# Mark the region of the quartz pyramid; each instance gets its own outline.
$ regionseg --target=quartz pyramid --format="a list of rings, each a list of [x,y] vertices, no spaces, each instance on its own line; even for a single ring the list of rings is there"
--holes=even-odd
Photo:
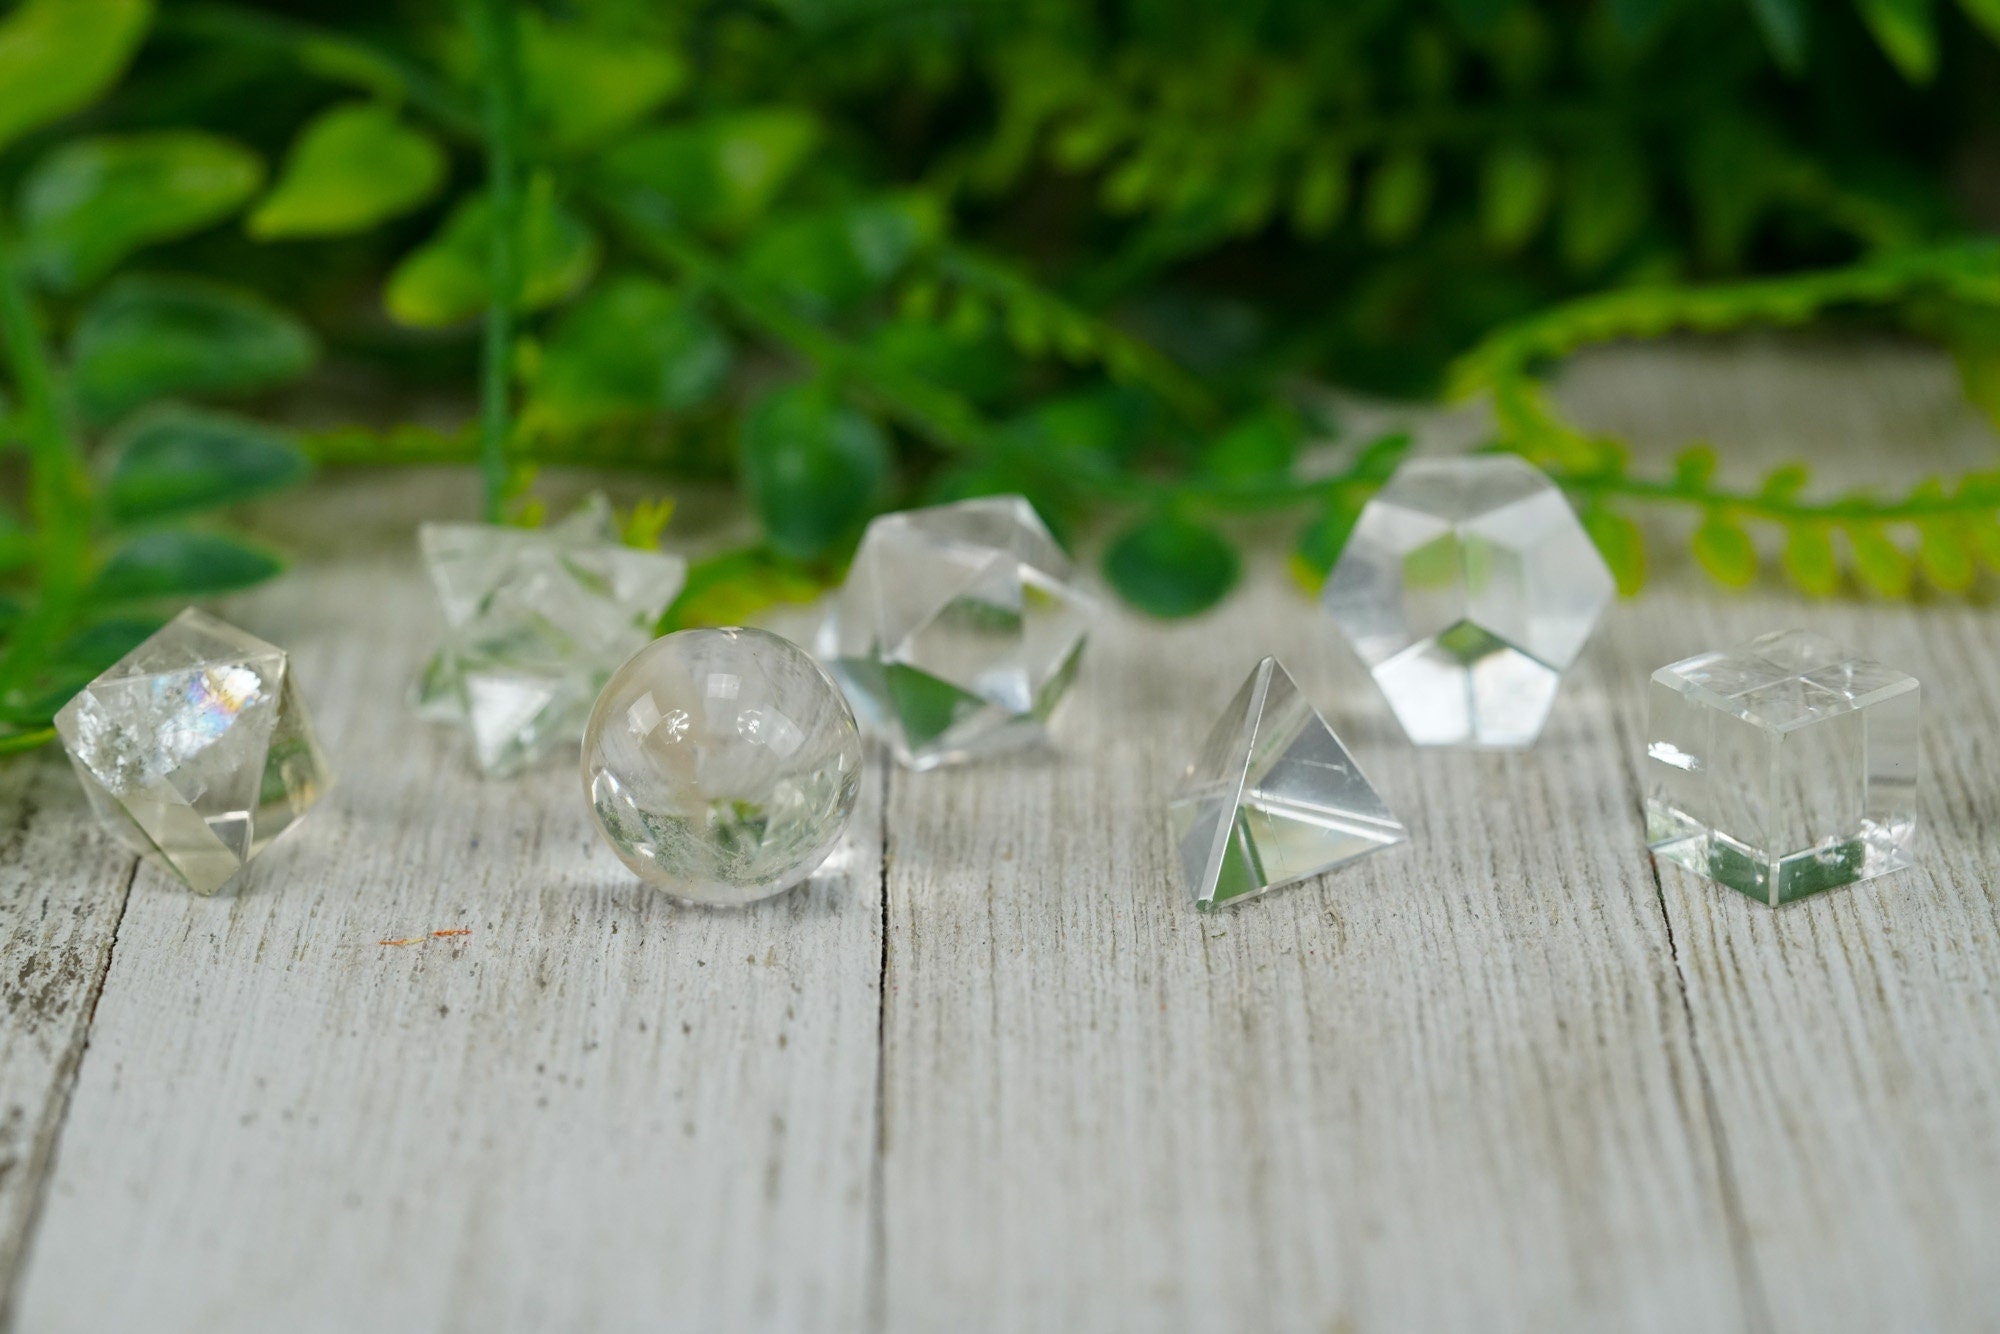
[[[1406,839],[1408,834],[1357,767],[1348,752],[1275,657],[1261,660],[1209,735],[1172,799],[1170,816],[1184,876],[1199,908],[1206,910],[1323,872]]]

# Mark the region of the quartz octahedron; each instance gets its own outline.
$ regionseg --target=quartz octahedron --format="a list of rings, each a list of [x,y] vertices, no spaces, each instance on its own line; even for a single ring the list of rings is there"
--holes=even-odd
[[[490,524],[428,523],[420,527],[420,546],[447,624],[441,647],[412,687],[412,703],[421,717],[465,729],[479,767],[491,776],[508,776],[557,748],[576,745],[595,695],[619,664],[652,639],[655,623],[685,582],[686,564],[681,558],[620,543],[606,500],[595,495],[566,519],[540,530]]]
[[[1772,906],[1911,866],[1920,762],[1920,687],[1915,678],[1844,651],[1816,635],[1794,630],[1770,634],[1733,649],[1698,655],[1656,670],[1651,679],[1645,770],[1648,841],[1656,854]]]
[[[1610,573],[1562,493],[1542,472],[1509,454],[1406,461],[1364,508],[1324,587],[1323,604],[1367,667],[1412,743],[1507,748],[1531,745],[1542,731],[1563,674],[1579,654],[1614,589]]]
[[[888,742],[900,763],[923,770],[1038,740],[1075,673],[1095,604],[1071,584],[1072,566],[1025,498],[1014,495],[982,498],[880,516],[869,525],[845,583],[822,629],[818,652],[846,690],[865,727]]]
[[[202,894],[213,894],[319,799],[332,778],[293,680],[287,653],[204,612],[189,608],[84,687],[56,714],[56,727],[95,814],[118,837]]]
[[[617,670],[593,707],[584,740],[583,775],[587,798],[600,831],[626,865],[647,882],[683,899],[715,906],[744,905],[783,891],[808,877],[827,858],[848,822],[858,796],[864,754],[852,712],[835,684],[809,654],[789,641],[759,629],[683,630],[654,641]]]
[[[1407,839],[1406,829],[1388,809],[1337,737],[1274,657],[1261,660],[1208,736],[1171,800],[1170,819],[1184,878],[1199,908],[1206,910],[1310,877]]]

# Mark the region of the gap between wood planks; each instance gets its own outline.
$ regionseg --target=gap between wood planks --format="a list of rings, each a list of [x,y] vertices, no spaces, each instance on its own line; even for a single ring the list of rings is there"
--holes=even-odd
[[[883,1330],[887,1323],[886,1120],[887,1091],[886,1068],[890,946],[889,879],[891,852],[889,818],[891,781],[896,770],[895,758],[879,743],[873,748],[881,770],[878,849],[879,903],[879,936],[877,1042],[875,1081],[873,1159],[870,1165],[869,1254],[864,1307],[871,1330]]]
[[[0,1249],[0,1332],[13,1329],[14,1306],[46,1202],[77,1078],[89,1048],[97,1013],[142,862],[136,855],[127,864],[108,941],[87,991],[84,1018],[68,1050],[64,1052],[45,1112],[45,1124],[34,1143],[27,1165],[26,1206],[9,1248]],[[24,824],[36,814],[36,808],[28,803],[23,816]]]

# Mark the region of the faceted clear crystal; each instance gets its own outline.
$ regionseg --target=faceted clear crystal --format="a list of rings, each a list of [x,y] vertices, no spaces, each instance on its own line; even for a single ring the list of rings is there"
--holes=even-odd
[[[900,762],[920,770],[1036,741],[1074,676],[1095,607],[1073,584],[1070,563],[1024,497],[1002,495],[881,516],[870,525],[820,635],[819,652],[842,684],[867,730],[886,739]]]
[[[332,778],[295,687],[285,652],[199,610],[188,609],[95,679],[57,713],[55,725],[95,814],[118,837],[204,895],[215,892],[319,799]]]
[[[1733,649],[1699,655],[1657,670],[1651,679],[1646,770],[1648,840],[1656,854],[1772,905],[1908,867],[1915,837],[1921,688],[1915,678],[1845,652],[1815,634],[1786,630]]]
[[[1410,739],[1419,745],[1527,746],[1539,736],[1564,673],[1579,654],[1613,590],[1612,577],[1561,491],[1536,468],[1509,454],[1407,461],[1365,507],[1325,586],[1323,604],[1370,671]]]
[[[541,530],[487,524],[429,523],[420,528],[420,545],[447,623],[444,641],[412,689],[412,704],[423,718],[464,728],[478,763],[489,775],[505,776],[557,748],[574,745],[595,695],[618,664],[651,640],[655,623],[685,583],[686,565],[679,557],[634,548],[619,542],[604,498],[595,496],[566,520]]]
[[[774,895],[806,879],[827,858],[845,827],[858,796],[863,754],[854,717],[835,683],[804,650],[779,636],[753,629],[701,629],[677,632],[649,644],[613,675],[591,712],[584,742],[584,782],[598,827],[624,862],[643,879],[683,899],[714,905],[739,905]]]
[[[1199,908],[1207,909],[1304,879],[1407,839],[1407,831],[1387,808],[1338,739],[1275,657],[1259,663],[1208,737],[1171,801],[1170,818],[1185,880]]]

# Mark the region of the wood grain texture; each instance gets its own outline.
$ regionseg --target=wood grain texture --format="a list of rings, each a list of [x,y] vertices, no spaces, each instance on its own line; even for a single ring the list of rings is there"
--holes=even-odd
[[[880,875],[874,789],[835,865],[802,893],[737,914],[679,909],[634,882],[589,830],[572,763],[555,763],[516,785],[478,780],[446,737],[412,727],[400,695],[433,635],[427,597],[412,574],[406,526],[376,555],[356,554],[292,576],[233,610],[241,624],[289,646],[342,780],[321,810],[263,856],[237,895],[198,900],[146,867],[132,890],[18,1309],[24,1331],[148,1330],[854,1328],[864,1316],[875,1092]],[[472,934],[398,947],[377,942],[465,928]]]
[[[1106,616],[1051,750],[965,770],[884,776],[835,866],[806,893],[740,915],[683,911],[639,890],[594,842],[564,764],[509,785],[474,779],[448,739],[411,726],[399,695],[431,635],[408,541],[414,517],[465,504],[461,488],[407,477],[338,479],[270,519],[315,556],[300,573],[230,609],[245,626],[291,646],[344,782],[229,898],[195,900],[96,840],[58,762],[0,768],[0,978],[17,980],[0,1015],[1,1137],[0,1277],[23,1331],[701,1329],[1993,1329],[2000,1317],[2000,627],[1990,606],[1809,604],[1774,586],[1718,594],[1663,541],[1647,599],[1613,608],[1539,748],[1520,756],[1414,752],[1402,743],[1363,673],[1270,556],[1224,609],[1188,625]],[[1926,830],[1919,869],[1774,912],[1645,857],[1639,813],[1640,682],[1659,663],[1788,623],[1813,627],[1919,674],[1928,695]],[[1799,350],[1753,343],[1614,352],[1580,362],[1564,394],[1586,421],[1631,436],[1654,463],[1691,438],[1716,439],[1730,465],[1807,454],[1834,485],[1992,459],[1993,435],[1960,406],[1942,359],[1878,347]],[[1261,653],[1279,652],[1413,831],[1411,844],[1213,917],[1195,914],[1173,877],[1162,799],[1216,713]],[[1458,416],[1421,423],[1438,443],[1477,435]],[[393,947],[376,942],[461,927],[473,934]]]

